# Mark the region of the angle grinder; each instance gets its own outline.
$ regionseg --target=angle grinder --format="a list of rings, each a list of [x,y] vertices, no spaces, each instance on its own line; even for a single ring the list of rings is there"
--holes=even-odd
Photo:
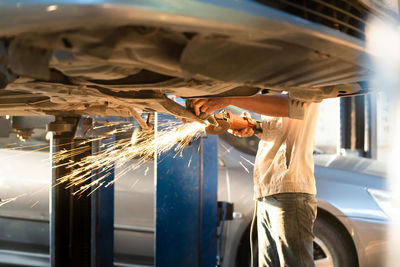
[[[212,115],[217,123],[217,127],[215,124],[211,124],[207,125],[205,129],[206,133],[211,134],[221,134],[229,130],[239,130],[239,131],[244,129],[249,128],[253,129],[254,134],[262,133],[262,123],[254,119],[237,115],[227,110],[224,110],[220,112]]]
[[[258,134],[262,132],[262,126],[261,122],[251,118],[247,117],[243,117],[235,114],[228,110],[224,110],[213,115],[209,115],[203,112],[200,113],[199,118],[206,122],[207,125],[205,129],[206,133],[214,135],[221,134],[229,130],[229,129],[234,130],[242,130],[246,128],[252,128],[255,134]],[[188,99],[186,102],[186,108],[194,113],[194,111],[190,104],[192,100]]]

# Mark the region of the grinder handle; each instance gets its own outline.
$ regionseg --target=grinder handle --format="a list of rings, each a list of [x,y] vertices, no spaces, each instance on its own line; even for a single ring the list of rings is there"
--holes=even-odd
[[[234,114],[230,112],[229,113],[229,117],[228,121],[230,125],[230,129],[235,130],[241,130],[247,128],[253,128],[254,124],[252,123],[251,119]]]
[[[227,113],[229,118],[228,120],[230,125],[230,129],[235,130],[241,130],[247,128],[252,128],[254,132],[254,134],[257,134],[262,133],[262,126],[261,122],[258,121],[247,117],[243,117],[232,113],[233,112],[228,111]]]
[[[263,132],[262,125],[263,124],[259,121],[256,121],[253,127],[254,134],[259,134]]]

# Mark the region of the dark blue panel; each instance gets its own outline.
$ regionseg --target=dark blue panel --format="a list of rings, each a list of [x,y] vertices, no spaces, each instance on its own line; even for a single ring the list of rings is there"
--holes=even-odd
[[[189,267],[201,266],[214,267],[216,263],[217,225],[217,177],[218,173],[217,154],[217,136],[197,140],[183,150],[182,157],[176,156],[176,151],[172,150],[160,156],[157,162],[156,209],[155,266],[160,267],[168,266],[181,267]]]
[[[91,266],[102,267],[113,266],[114,260],[114,184],[105,187],[108,183],[114,180],[114,168],[105,171],[99,170],[94,170],[92,174],[96,175],[91,180],[95,180],[107,174],[109,175],[101,181],[105,183],[100,187],[91,195],[91,250]],[[92,153],[96,154],[101,151],[105,150],[115,142],[115,137],[111,136],[110,138],[92,142]]]
[[[202,235],[201,244],[201,266],[204,267],[215,266],[216,262],[217,240],[218,209],[217,204],[218,158],[218,137],[215,135],[211,135],[207,138],[202,140],[203,162],[202,189],[202,220],[201,231]]]
[[[199,261],[199,244],[200,240],[199,231],[200,214],[199,212],[200,186],[199,182],[200,170],[200,156],[198,152],[198,147],[201,141],[195,141],[191,146],[185,149],[182,153],[183,157],[173,157],[177,153],[173,151],[164,154],[159,158],[157,166],[156,203],[156,267],[171,266],[197,266],[192,264]],[[192,157],[190,169],[187,167],[190,157]]]

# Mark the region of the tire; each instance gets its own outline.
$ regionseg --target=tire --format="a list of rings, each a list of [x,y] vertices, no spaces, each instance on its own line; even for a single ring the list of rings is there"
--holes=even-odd
[[[348,235],[343,227],[343,229],[339,228],[336,223],[331,223],[326,219],[318,216],[314,225],[314,233],[315,237],[314,244],[314,259],[316,267],[355,267],[359,266],[355,250]],[[251,267],[250,249],[248,244],[245,251],[242,249],[237,258],[236,267]],[[253,233],[253,250],[254,267],[258,266],[258,250],[257,235]],[[249,245],[249,231],[247,231],[247,237],[242,238],[242,242],[247,242]]]
[[[323,218],[317,218],[314,227],[315,240],[314,241],[314,258],[316,267],[358,267],[358,262],[355,250],[352,243],[348,236],[344,231],[345,230],[335,226],[335,223],[330,223],[327,219]]]

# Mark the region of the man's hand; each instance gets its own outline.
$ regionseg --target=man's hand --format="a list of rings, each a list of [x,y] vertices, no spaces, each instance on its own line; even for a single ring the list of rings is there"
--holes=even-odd
[[[246,129],[238,130],[233,130],[229,129],[228,132],[236,136],[241,137],[250,137],[254,135],[254,130],[250,128],[244,128]]]
[[[241,137],[249,137],[254,135],[254,130],[251,128],[245,128],[241,130],[233,130],[229,129],[228,132],[236,136]],[[246,117],[250,119],[251,119],[251,115],[249,113],[245,112],[244,111],[241,115],[241,117]]]
[[[231,103],[230,98],[213,98],[205,99],[197,98],[199,99],[194,99],[192,102],[192,106],[194,109],[196,115],[199,116],[201,112],[204,112],[209,115],[213,114],[215,111],[220,110],[230,105]]]

